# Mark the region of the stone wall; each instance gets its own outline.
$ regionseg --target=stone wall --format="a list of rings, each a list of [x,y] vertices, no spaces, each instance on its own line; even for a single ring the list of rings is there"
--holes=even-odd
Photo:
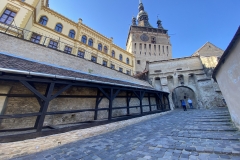
[[[220,107],[225,106],[223,101],[223,97],[216,84],[206,73],[203,66],[202,61],[204,62],[206,66],[210,68],[216,64],[216,57],[207,57],[202,59],[196,56],[194,57],[187,57],[163,61],[153,62],[149,63],[149,79],[152,83],[156,89],[161,89],[170,93],[169,98],[172,109],[173,108],[181,106],[180,101],[185,96],[193,100],[193,104],[195,108],[205,108]]]
[[[5,115],[16,114],[22,114],[39,112],[40,106],[37,100],[34,96],[33,93],[20,83],[18,82],[14,82],[0,81],[0,86],[7,86],[11,89],[10,94],[24,94],[29,96],[27,97],[9,97],[3,96],[4,99],[8,98],[7,102],[4,103],[5,111],[1,114]],[[72,110],[91,109],[95,109],[96,98],[76,98],[57,97],[50,102],[47,112],[64,111]],[[53,126],[94,120],[94,111],[89,111],[87,112],[73,113],[69,114],[47,115],[44,122],[44,126]],[[22,118],[14,119],[16,118],[8,119],[3,119],[0,123],[0,129],[11,129],[26,128],[33,127],[36,119],[36,117],[28,117],[26,118]],[[74,96],[82,95],[97,96],[97,88],[72,87],[62,93],[61,95],[76,95]],[[126,98],[116,97],[113,102],[113,108],[118,107],[127,107]],[[125,115],[127,114],[127,108],[121,109],[113,110],[112,114],[114,118],[115,117]],[[47,87],[46,84],[34,83],[34,85],[38,91],[44,94]],[[98,119],[104,119],[108,118],[108,110],[104,110],[102,111],[98,111]],[[109,100],[104,97],[99,105],[99,108],[109,108]],[[130,102],[130,106],[140,106],[139,100],[135,97],[133,97]],[[135,107],[130,109],[130,114],[136,113],[140,113],[140,107]],[[143,98],[142,105],[149,105],[148,98]],[[64,86],[57,85],[54,89],[53,93],[56,92]],[[121,91],[117,96],[122,96],[126,95],[126,91]],[[151,97],[151,105],[156,104],[155,98]],[[144,113],[149,111],[149,106],[143,108]],[[5,88],[0,87],[0,93],[4,93],[3,92]],[[152,110],[156,110],[156,107],[152,107]],[[3,103],[1,107],[3,107]]]
[[[216,77],[217,83],[218,83],[224,97],[228,106],[231,117],[233,121],[239,129],[240,127],[240,107],[239,103],[240,93],[240,47],[240,41],[239,34],[235,34],[239,36],[238,37],[236,36],[233,42],[233,39],[231,43],[232,44],[227,57],[225,57],[225,59],[216,73]]]
[[[132,77],[125,74],[112,69],[108,68],[96,63],[71,55],[51,49],[41,45],[36,44],[8,35],[1,33],[0,34],[0,52],[3,52],[17,56],[26,58],[40,62],[44,63],[51,64],[76,70],[88,73],[100,75],[106,77],[114,78],[126,81],[129,81],[133,83],[136,83],[147,86],[151,86],[146,82]]]
[[[197,90],[199,93],[198,100],[199,106],[202,106],[203,108],[207,108],[207,109],[215,107],[224,107],[226,106],[223,101],[223,97],[221,93],[222,92],[217,92],[214,90],[213,83],[212,79],[205,79],[207,80],[202,80],[198,81],[197,86]]]

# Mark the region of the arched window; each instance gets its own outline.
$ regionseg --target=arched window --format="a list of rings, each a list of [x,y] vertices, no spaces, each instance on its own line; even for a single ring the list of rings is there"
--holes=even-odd
[[[116,58],[115,57],[115,52],[116,51],[112,50],[112,57]]]
[[[126,58],[126,63],[129,64],[129,58]]]
[[[75,38],[75,31],[74,30],[70,30],[69,33],[69,35],[67,35],[71,38]]]
[[[46,26],[47,22],[48,22],[48,18],[46,16],[42,16],[39,20],[39,23],[45,26]]]
[[[63,26],[59,23],[55,26],[55,31],[59,32],[63,32],[62,31]]]
[[[102,44],[100,42],[98,45],[98,50],[102,51]]]
[[[119,60],[122,61],[122,54],[119,55]]]
[[[104,47],[104,53],[107,53],[108,51],[108,49],[105,45]]]
[[[84,35],[83,34],[81,41],[82,43],[86,44],[87,41],[87,37]]]
[[[93,40],[90,38],[88,41],[88,45],[92,47],[93,45]]]

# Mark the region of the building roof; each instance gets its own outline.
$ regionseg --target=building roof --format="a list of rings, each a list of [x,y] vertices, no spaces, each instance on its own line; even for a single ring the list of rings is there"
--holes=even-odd
[[[240,26],[239,26],[237,31],[234,36],[227,48],[223,54],[214,70],[212,76],[215,81],[216,81],[216,75],[221,67],[224,63],[225,61],[231,53],[232,48],[234,47],[237,42],[238,40],[239,42],[240,34]]]
[[[72,80],[89,82],[96,83],[120,86],[135,88],[145,89],[150,90],[155,90],[155,89],[149,86],[140,85],[135,83],[131,83],[131,82],[108,78],[95,75],[93,75],[76,71],[69,68],[70,69],[66,69],[53,65],[55,66],[44,64],[39,62],[35,62],[30,60],[1,53],[0,54],[0,72],[12,73],[19,74],[36,76],[41,77],[55,78],[57,79]]]
[[[200,56],[198,55],[203,56],[222,56],[218,53],[220,52],[222,53],[225,51],[220,48],[216,46],[210,42],[206,42],[204,45],[191,55],[193,56],[197,56],[195,55]],[[211,50],[209,50],[209,46],[211,46],[215,48],[217,51],[218,49],[218,52],[214,52]],[[208,50],[210,51],[206,51],[206,49]]]

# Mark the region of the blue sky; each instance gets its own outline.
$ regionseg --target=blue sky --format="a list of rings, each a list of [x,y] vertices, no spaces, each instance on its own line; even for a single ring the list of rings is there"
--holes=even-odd
[[[157,27],[156,21],[158,16],[162,22],[164,28],[167,29],[171,39],[173,54],[173,58],[189,56],[193,53],[208,41],[222,49],[225,50],[235,33],[240,23],[240,0],[142,0],[146,11],[148,12],[150,24],[154,27]],[[83,23],[107,37],[114,37],[114,43],[124,49],[126,48],[126,40],[133,15],[137,17],[139,0],[62,0],[50,0],[50,8],[56,11],[74,21],[78,22],[79,17],[83,19]]]

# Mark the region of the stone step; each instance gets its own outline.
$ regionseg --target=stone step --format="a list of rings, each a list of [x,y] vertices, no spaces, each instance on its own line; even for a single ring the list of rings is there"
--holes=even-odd
[[[189,138],[207,139],[212,140],[219,140],[236,141],[240,141],[240,135],[238,134],[233,134],[229,132],[223,132],[225,131],[219,132],[204,131],[200,132],[194,131],[192,132],[188,131],[184,132],[186,131],[182,131],[180,132],[173,132],[168,134],[168,136],[182,137]]]
[[[204,117],[192,118],[195,119],[231,119],[231,117],[229,116],[219,117],[215,117],[211,116],[213,117]]]
[[[178,156],[180,156],[180,158],[190,158],[189,156],[193,155],[198,156],[202,154],[203,155],[209,155],[209,158],[206,157],[206,159],[214,159],[221,158],[232,159],[229,157],[240,156],[240,153],[239,148],[232,148],[231,150],[226,148],[216,147],[203,147],[185,146],[167,146],[159,145],[155,147],[151,147],[154,151],[154,148],[159,148],[163,151],[169,150],[170,149],[174,150],[173,153],[182,153]],[[182,157],[182,155],[185,155],[185,157]]]
[[[239,130],[236,129],[212,129],[208,128],[204,129],[199,129],[189,128],[185,128],[189,130],[203,131],[225,131],[234,132]]]
[[[209,126],[214,125],[220,125],[223,126],[221,125],[228,126],[233,126],[233,124],[229,122],[221,122],[217,123],[217,122],[212,123],[206,122],[190,122],[189,124],[189,122],[186,124],[193,125],[201,125],[205,126],[206,125],[211,125]]]
[[[212,120],[208,119],[210,120],[194,120],[194,122],[231,122],[231,120],[229,119],[210,119]]]

